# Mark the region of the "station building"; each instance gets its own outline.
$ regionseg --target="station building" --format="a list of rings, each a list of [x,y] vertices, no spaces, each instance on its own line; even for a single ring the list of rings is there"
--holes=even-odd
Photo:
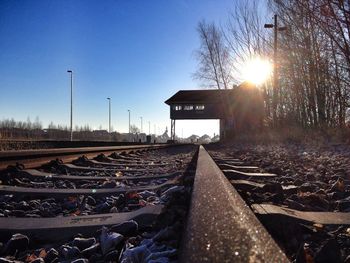
[[[259,131],[262,126],[264,115],[264,105],[261,91],[254,85],[245,82],[231,89],[217,89],[195,90],[181,90],[164,102],[170,106],[171,132],[171,139],[175,141],[175,136],[176,120],[220,119],[220,140],[231,139],[237,132],[252,131]]]

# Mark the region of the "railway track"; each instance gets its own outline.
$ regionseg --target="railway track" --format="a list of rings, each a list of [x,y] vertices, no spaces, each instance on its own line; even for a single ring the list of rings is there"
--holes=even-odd
[[[307,249],[314,244],[305,242],[305,235],[316,235],[325,258],[329,258],[327,244],[323,244],[324,228],[344,227],[350,224],[349,216],[345,213],[338,213],[310,211],[299,211],[278,203],[279,198],[285,199],[298,193],[295,185],[278,183],[278,174],[267,172],[254,163],[238,158],[227,149],[208,146],[209,153],[202,147],[192,145],[172,146],[159,145],[151,148],[139,148],[89,149],[88,153],[81,150],[68,153],[33,153],[30,161],[22,157],[15,159],[15,154],[5,161],[0,159],[3,165],[12,164],[1,171],[0,200],[0,239],[1,262],[85,262],[147,262],[153,260],[157,262],[303,262],[324,262],[319,259],[314,260],[313,254]],[[61,161],[57,156],[63,157]]]
[[[124,146],[104,147],[94,147],[72,148],[43,149],[35,150],[8,151],[0,151],[0,170],[5,168],[9,165],[20,163],[28,168],[37,167],[44,163],[56,158],[61,160],[65,162],[69,162],[83,155],[89,158],[91,157],[95,157],[97,153],[103,153],[107,155],[117,152],[130,151],[135,150],[163,148],[165,144],[156,144],[151,146],[147,145]]]
[[[156,259],[163,257],[176,258],[176,250],[186,213],[184,205],[189,198],[190,188],[185,186],[185,177],[190,177],[196,147],[192,145],[172,146],[157,145],[150,147],[141,146],[127,147],[108,147],[98,148],[13,152],[0,156],[1,165],[8,167],[0,171],[0,262],[114,262],[118,261],[134,262],[134,258],[139,256]]]

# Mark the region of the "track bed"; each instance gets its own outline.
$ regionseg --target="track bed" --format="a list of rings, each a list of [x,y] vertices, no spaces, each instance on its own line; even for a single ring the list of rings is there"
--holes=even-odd
[[[1,171],[0,200],[0,262],[135,262],[135,258],[142,258],[147,261],[158,260],[177,261],[178,251],[191,193],[191,183],[187,182],[194,172],[196,146],[190,145],[156,149],[126,150],[104,154],[96,153],[94,157],[83,155],[74,158],[69,163],[53,158],[49,163],[45,162],[33,169],[26,169],[23,165],[17,164]]]
[[[243,148],[236,152],[234,147],[208,146],[209,153],[201,146],[189,145],[163,146],[153,149],[129,149],[96,151],[71,155],[60,152],[61,160],[52,155],[50,160],[40,161],[40,165],[34,166],[39,160],[28,161],[29,169],[19,163],[1,171],[0,200],[0,248],[2,260],[29,262],[288,262],[306,254],[305,243],[299,241],[301,231],[325,230],[335,217],[330,215],[306,214],[287,206],[284,202],[299,191],[298,185],[289,181],[281,182],[276,169],[270,169],[248,156],[249,149]],[[347,216],[338,217],[337,224],[346,225]],[[285,231],[284,225],[291,227]],[[324,220],[315,222],[315,218]]]
[[[208,147],[210,153],[232,185],[239,193],[292,261],[299,262],[350,262],[350,249],[349,245],[350,235],[350,199],[349,162],[349,151],[342,147],[309,147],[291,144],[267,145],[238,144],[225,147]],[[242,166],[234,169],[229,167],[233,163],[239,161]],[[248,169],[243,166],[254,166]]]

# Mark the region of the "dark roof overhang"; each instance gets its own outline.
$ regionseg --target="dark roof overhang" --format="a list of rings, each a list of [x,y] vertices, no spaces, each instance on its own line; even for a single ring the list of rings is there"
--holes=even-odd
[[[181,104],[189,103],[196,104],[202,103],[206,104],[211,103],[218,103],[222,102],[224,98],[227,98],[227,96],[232,96],[234,92],[234,89],[221,90],[217,89],[211,89],[213,90],[206,89],[208,90],[181,90],[179,91],[167,100],[164,102],[169,105],[178,103]]]

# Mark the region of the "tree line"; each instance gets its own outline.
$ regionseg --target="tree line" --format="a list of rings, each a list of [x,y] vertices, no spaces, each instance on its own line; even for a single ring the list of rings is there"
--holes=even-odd
[[[196,53],[199,65],[194,77],[200,80],[209,87],[221,89],[232,88],[234,84],[241,82],[241,69],[245,61],[258,56],[272,60],[274,39],[273,30],[264,28],[264,23],[272,23],[273,14],[277,15],[280,26],[285,26],[286,30],[277,33],[278,49],[275,66],[278,73],[277,89],[273,90],[273,83],[271,79],[261,85],[264,101],[267,124],[292,125],[304,127],[342,127],[346,124],[349,105],[350,63],[350,2],[341,0],[273,0],[265,1],[251,0],[235,2],[225,22],[220,24],[213,22],[201,21],[198,26],[198,31],[201,45]]]
[[[45,129],[37,116],[33,123],[28,116],[27,121],[17,121],[12,118],[10,119],[4,119],[0,120],[0,140],[69,140],[70,136],[70,128],[65,125],[58,125],[51,122]],[[74,140],[87,141],[107,141],[130,142],[146,141],[146,134],[140,132],[140,129],[134,124],[130,124],[130,134],[126,133],[120,133],[116,131],[110,133],[102,128],[101,124],[98,130],[94,130],[88,124],[81,126],[74,126],[73,135]],[[166,130],[163,134],[159,135],[152,134],[151,137],[152,143],[153,141],[160,142],[166,142],[169,138]]]
[[[38,117],[32,122],[28,116],[27,121],[17,121],[12,118],[10,119],[4,119],[0,120],[0,139],[30,139],[67,140],[70,136],[70,130],[68,126],[64,125],[57,125],[52,122],[49,124],[47,128],[43,128],[42,124]],[[108,132],[101,129],[97,131],[93,131],[89,125],[85,125],[81,126],[74,126],[74,137],[78,140],[117,140],[121,138],[117,132],[109,134]]]

